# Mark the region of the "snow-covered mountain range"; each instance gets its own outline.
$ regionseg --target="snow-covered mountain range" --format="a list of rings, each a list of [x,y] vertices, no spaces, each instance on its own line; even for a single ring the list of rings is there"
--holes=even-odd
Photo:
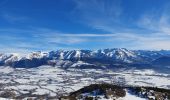
[[[124,48],[115,48],[113,49],[107,49],[91,51],[92,50],[69,50],[71,51],[64,50],[60,50],[48,52],[33,52],[29,54],[22,55],[14,53],[9,54],[0,54],[0,66],[22,67],[26,68],[37,67],[43,65],[62,66],[60,67],[66,68],[70,67],[83,68],[111,68],[120,67],[131,66],[135,67],[136,66],[140,67],[141,66],[145,66],[149,64],[149,66],[158,65],[170,66],[168,62],[167,64],[168,58],[170,58],[170,51],[160,50],[162,51],[157,51],[137,50],[128,50]]]

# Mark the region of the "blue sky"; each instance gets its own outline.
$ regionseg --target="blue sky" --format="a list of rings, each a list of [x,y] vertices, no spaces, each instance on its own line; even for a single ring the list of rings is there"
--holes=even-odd
[[[67,49],[65,50],[76,49],[89,49],[96,50],[94,49],[115,48],[142,49],[156,50],[165,49],[170,49],[170,0],[0,0],[0,48],[1,46],[0,52],[19,52],[40,51],[38,50],[47,51],[61,49]]]

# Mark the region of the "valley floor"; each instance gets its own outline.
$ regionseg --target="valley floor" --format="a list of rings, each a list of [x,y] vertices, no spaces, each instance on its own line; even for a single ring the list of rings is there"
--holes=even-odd
[[[156,73],[155,71],[151,70],[126,70],[120,69],[122,70],[113,71],[94,69],[73,69],[75,68],[65,70],[58,67],[45,66],[41,66],[37,68],[29,68],[31,69],[19,68],[15,69],[10,67],[3,67],[3,65],[0,69],[0,97],[6,98],[7,97],[23,99],[26,99],[30,97],[40,97],[38,98],[49,96],[47,97],[54,98],[58,97],[62,95],[66,95],[71,92],[75,91],[83,87],[91,84],[102,83],[107,83],[131,86],[146,86],[157,87],[161,88],[170,89],[170,74]],[[127,98],[139,98],[129,94],[124,98],[121,99],[124,100],[131,100]],[[135,100],[144,100],[142,99],[132,99]]]

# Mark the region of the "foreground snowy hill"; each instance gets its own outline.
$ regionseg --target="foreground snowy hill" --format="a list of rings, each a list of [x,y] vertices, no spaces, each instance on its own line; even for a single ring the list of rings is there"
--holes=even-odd
[[[111,84],[103,83],[101,84],[92,84],[88,86],[81,88],[81,89],[74,92],[72,92],[68,95],[67,96],[63,96],[59,97],[62,99],[75,100],[169,100],[170,98],[170,90],[156,88],[146,87],[125,87]]]

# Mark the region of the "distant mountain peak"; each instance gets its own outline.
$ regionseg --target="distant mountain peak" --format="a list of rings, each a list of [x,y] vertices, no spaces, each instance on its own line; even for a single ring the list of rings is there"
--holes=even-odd
[[[81,64],[85,65],[87,62],[88,64],[87,65],[106,66],[104,65],[111,66],[123,63],[131,64],[140,63],[149,63],[159,58],[159,57],[166,56],[170,55],[170,51],[157,51],[137,50],[129,50],[125,48],[113,48],[111,49],[102,49],[91,51],[93,50],[59,50],[48,52],[42,52],[40,51],[36,52],[32,52],[28,54],[23,54],[25,55],[18,53],[14,53],[0,54],[0,65],[2,66],[6,65],[16,67],[37,67],[40,65],[46,64],[53,63],[53,65],[57,64],[60,66],[66,66],[68,67],[72,65],[78,61],[81,61],[78,63],[80,67],[80,62],[84,62]],[[62,63],[58,64],[59,60],[62,60]]]

